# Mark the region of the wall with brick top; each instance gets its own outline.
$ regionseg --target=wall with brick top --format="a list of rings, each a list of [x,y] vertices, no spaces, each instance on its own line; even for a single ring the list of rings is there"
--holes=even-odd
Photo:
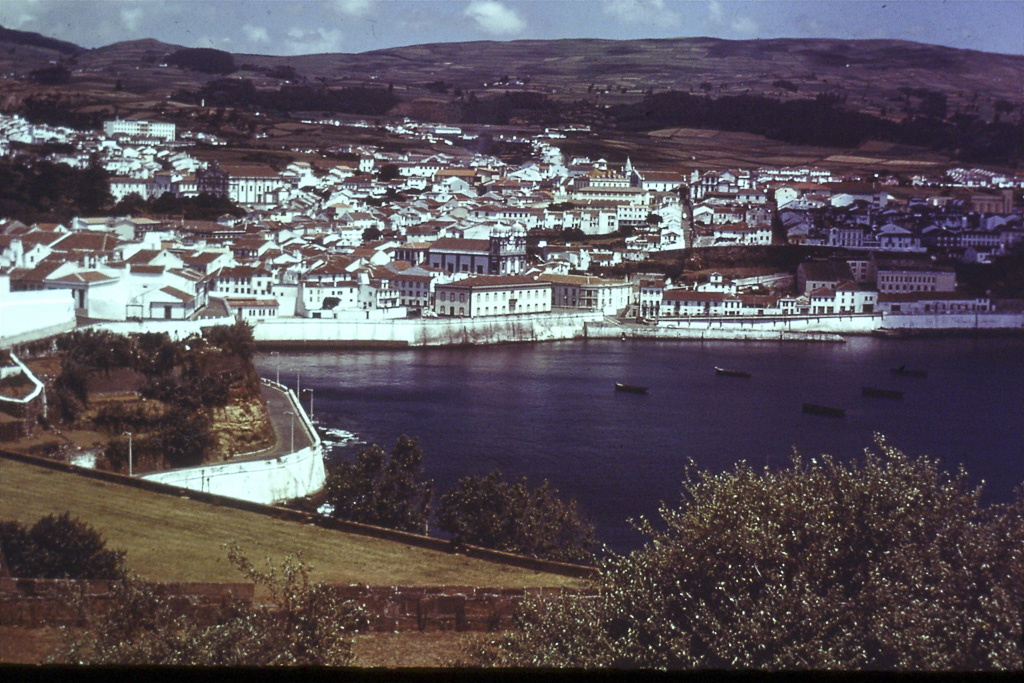
[[[65,580],[0,578],[0,625],[27,628],[37,628],[41,626],[76,625],[79,617],[69,608],[68,597],[81,591],[86,600],[87,610],[98,614],[110,607],[112,596],[112,581],[91,580],[73,581]],[[171,597],[170,603],[182,613],[192,615],[203,623],[214,624],[225,607],[238,599],[251,605],[254,594],[254,585],[250,583],[150,583],[157,593]]]
[[[369,616],[371,630],[380,632],[437,631],[486,631],[507,628],[524,597],[552,598],[565,594],[579,595],[584,599],[595,599],[596,591],[558,588],[486,588],[467,586],[436,586],[432,587],[374,586],[355,584],[339,587],[342,597],[363,604]],[[109,608],[112,597],[112,581],[74,581],[0,578],[0,625],[24,628],[77,624],[77,617],[69,608],[64,596],[69,591],[81,590],[87,598],[88,609],[100,613]],[[171,604],[183,613],[194,616],[204,623],[214,623],[225,608],[235,599],[251,604],[254,596],[254,583],[164,583],[151,585],[160,593],[172,597]]]

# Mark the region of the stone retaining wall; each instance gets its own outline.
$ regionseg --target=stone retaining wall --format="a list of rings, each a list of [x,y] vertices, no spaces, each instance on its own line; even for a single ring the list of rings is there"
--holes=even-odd
[[[570,594],[593,600],[596,591],[555,588],[486,588],[466,586],[371,586],[354,584],[338,587],[343,599],[351,599],[363,605],[369,615],[370,629],[379,632],[437,631],[488,631],[509,627],[522,600],[527,597],[551,598]],[[86,609],[99,613],[108,608],[113,597],[113,582],[0,578],[0,626],[31,628],[80,624],[78,616],[70,609],[67,596],[81,590],[86,599]],[[225,608],[237,600],[252,605],[256,587],[250,583],[149,583],[157,592],[171,597],[171,604],[183,614],[189,614],[205,624],[215,624]]]

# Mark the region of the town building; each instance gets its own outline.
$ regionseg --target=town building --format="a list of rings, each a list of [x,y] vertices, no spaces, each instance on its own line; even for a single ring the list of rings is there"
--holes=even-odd
[[[435,285],[434,313],[441,316],[464,317],[482,317],[529,313],[544,313],[552,311],[552,283],[535,280],[526,276],[504,275],[500,276],[478,276]]]

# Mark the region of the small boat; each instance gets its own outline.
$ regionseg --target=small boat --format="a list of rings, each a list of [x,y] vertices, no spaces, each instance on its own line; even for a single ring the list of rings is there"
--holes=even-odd
[[[809,403],[803,403],[802,408],[804,413],[818,415],[834,417],[845,417],[845,409]]]
[[[903,399],[904,391],[870,387],[864,386],[862,389],[862,395],[870,397],[894,399]]]
[[[647,386],[634,385],[616,382],[615,385],[615,390],[617,391],[638,394],[646,394],[648,390]]]
[[[895,375],[908,377],[923,378],[927,377],[927,372],[923,370],[916,370],[908,369],[905,364],[900,366],[891,368],[891,373]]]
[[[746,371],[723,368],[715,366],[714,370],[716,375],[734,377],[748,378],[751,377],[751,373]]]

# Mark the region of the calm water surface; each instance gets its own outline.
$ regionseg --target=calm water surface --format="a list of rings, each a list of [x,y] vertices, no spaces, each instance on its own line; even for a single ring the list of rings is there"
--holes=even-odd
[[[909,455],[928,454],[952,469],[962,461],[976,484],[985,481],[986,502],[1005,501],[1024,478],[1024,340],[1003,338],[902,340],[851,338],[846,344],[579,341],[491,347],[400,351],[348,351],[262,355],[256,361],[264,377],[279,374],[285,383],[313,389],[315,420],[332,435],[351,433],[358,441],[391,447],[400,433],[418,437],[425,451],[424,471],[444,491],[461,477],[500,468],[507,476],[526,476],[535,484],[546,478],[563,493],[575,496],[605,542],[619,551],[636,547],[642,541],[625,520],[655,514],[659,502],[677,500],[684,462],[691,457],[700,467],[720,472],[742,459],[754,464],[785,464],[794,446],[808,458],[826,452],[847,460],[873,444],[872,433],[880,432]],[[845,419],[803,415],[800,404],[805,401],[846,408]],[[863,385],[905,390],[903,401],[862,397]],[[929,371],[925,379],[892,376],[889,368],[901,364]],[[614,392],[616,380],[651,387],[647,396]],[[752,371],[750,379],[717,377],[713,371],[715,365]],[[350,457],[361,444],[343,441],[329,457]]]

